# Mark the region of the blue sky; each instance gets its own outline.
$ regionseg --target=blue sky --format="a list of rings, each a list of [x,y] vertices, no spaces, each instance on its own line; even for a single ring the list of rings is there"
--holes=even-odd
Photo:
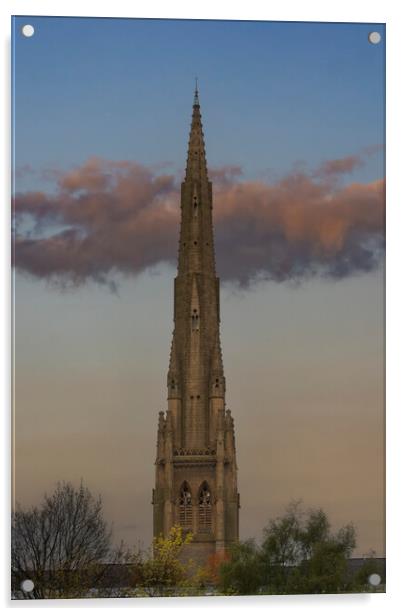
[[[385,35],[383,25],[169,20],[143,20],[19,17],[14,21],[16,165],[66,168],[79,164],[93,154],[106,158],[136,160],[145,164],[170,163],[177,172],[183,168],[195,75],[198,76],[210,165],[241,164],[247,177],[286,173],[298,160],[313,168],[324,159],[333,159],[357,152],[363,147],[383,142],[383,118],[384,44],[370,46],[366,36],[374,29]],[[375,179],[383,175],[382,158],[380,153],[355,175],[359,179]],[[19,28],[28,21],[34,25],[36,32],[32,38],[23,38]]]

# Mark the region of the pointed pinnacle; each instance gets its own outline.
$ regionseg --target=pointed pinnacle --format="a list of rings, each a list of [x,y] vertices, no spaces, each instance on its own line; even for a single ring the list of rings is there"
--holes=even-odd
[[[198,79],[196,76],[195,81],[195,90],[194,97],[193,106],[199,106],[198,88]]]

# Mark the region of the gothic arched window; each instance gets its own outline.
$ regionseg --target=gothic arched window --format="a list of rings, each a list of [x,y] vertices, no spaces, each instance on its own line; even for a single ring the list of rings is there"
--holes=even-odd
[[[190,488],[187,482],[184,482],[181,488],[179,498],[179,523],[182,528],[190,530],[192,527],[192,497]]]
[[[207,482],[203,482],[200,489],[199,493],[198,502],[198,530],[201,532],[210,532],[212,525],[212,510],[211,493]]]

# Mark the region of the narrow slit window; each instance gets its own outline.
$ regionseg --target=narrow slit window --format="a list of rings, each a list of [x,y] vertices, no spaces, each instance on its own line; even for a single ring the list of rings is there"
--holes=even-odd
[[[199,330],[199,318],[198,311],[195,309],[194,309],[191,317],[192,323],[192,330],[195,331]]]

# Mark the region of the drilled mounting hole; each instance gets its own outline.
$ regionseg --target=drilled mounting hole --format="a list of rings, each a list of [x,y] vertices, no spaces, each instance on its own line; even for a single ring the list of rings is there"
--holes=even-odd
[[[34,583],[33,581],[29,579],[26,579],[22,581],[21,586],[22,591],[27,592],[32,592],[34,588]]]
[[[381,41],[381,34],[378,32],[374,31],[369,33],[368,38],[369,42],[374,45],[379,44]]]
[[[381,578],[379,574],[375,573],[372,573],[368,578],[368,582],[373,586],[378,586],[381,582]]]
[[[21,30],[24,37],[30,38],[31,37],[34,35],[35,31],[34,27],[30,24],[25,24],[22,28]]]

